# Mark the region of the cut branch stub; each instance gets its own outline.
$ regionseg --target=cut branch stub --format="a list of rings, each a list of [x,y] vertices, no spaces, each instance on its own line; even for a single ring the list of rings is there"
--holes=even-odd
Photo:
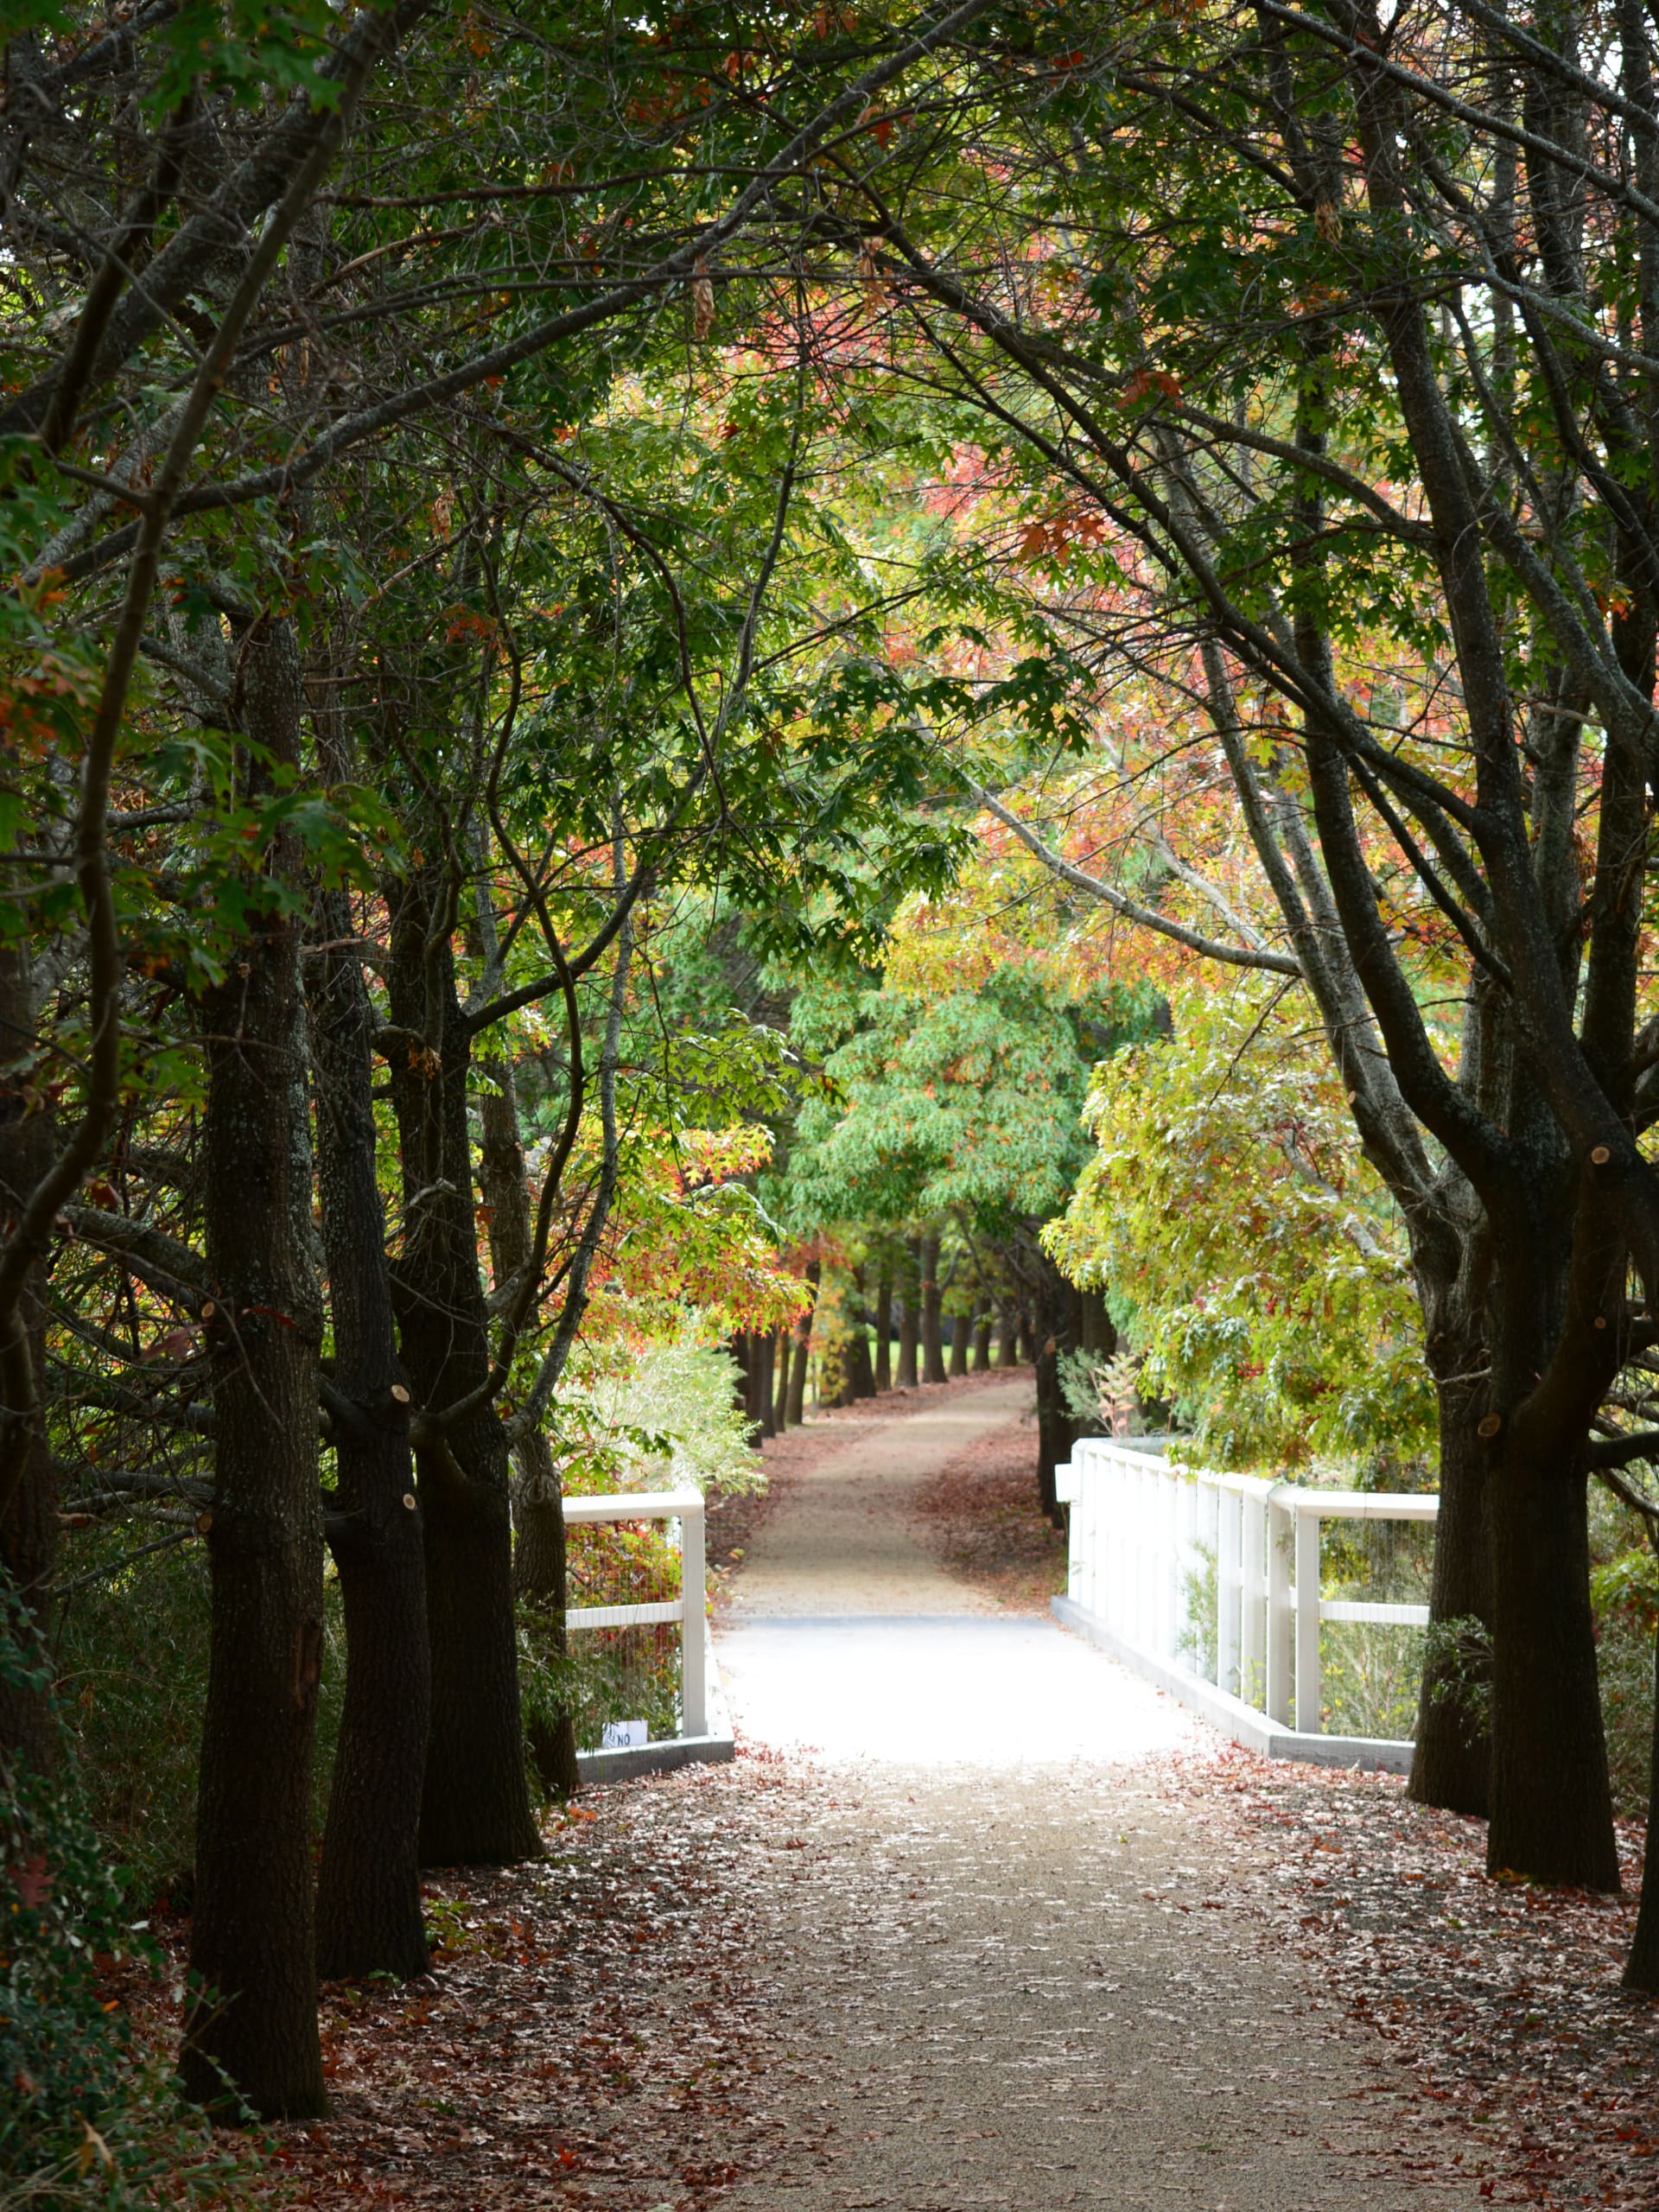
[[[1589,1156],[1592,1164],[1599,1166],[1607,1164],[1611,1157],[1610,1148],[1605,1145],[1598,1145],[1592,1149]]]
[[[1490,1413],[1482,1418],[1478,1426],[1478,1434],[1483,1440],[1491,1440],[1499,1433],[1503,1426],[1503,1416],[1497,1413]]]

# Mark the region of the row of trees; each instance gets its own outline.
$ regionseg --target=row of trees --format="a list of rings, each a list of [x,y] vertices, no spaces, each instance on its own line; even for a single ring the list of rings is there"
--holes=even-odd
[[[1589,1596],[1586,1479],[1612,1480],[1642,1512],[1653,1429],[1652,1000],[1648,958],[1658,597],[1652,567],[1656,295],[1655,34],[1642,12],[1284,6],[1264,0],[1170,18],[1084,5],[1046,14],[1016,90],[1004,55],[963,60],[954,105],[911,123],[900,152],[846,157],[843,240],[868,265],[871,343],[833,365],[844,393],[906,392],[908,449],[964,563],[1002,522],[1001,574],[1027,585],[976,671],[1003,671],[1033,626],[1077,671],[1077,696],[1112,701],[1104,743],[1056,715],[1046,749],[933,727],[997,824],[1111,923],[1294,986],[1319,1027],[1357,1140],[1403,1224],[1435,1400],[1442,1509],[1432,1609],[1440,1634],[1423,1693],[1414,1789],[1433,1801],[1487,1813],[1492,1866],[1598,1887],[1618,1883]],[[1659,1883],[1651,1883],[1631,1977],[1655,1979]],[[1081,820],[1067,753],[1095,748],[1093,818]],[[1489,1685],[1466,1681],[1469,1648],[1485,1650]]]
[[[800,1303],[740,1201],[775,1084],[762,1031],[698,1000],[695,916],[717,891],[768,917],[775,945],[860,941],[872,895],[944,878],[950,841],[919,814],[916,737],[864,741],[877,607],[823,498],[837,474],[795,284],[760,283],[744,301],[746,354],[705,379],[714,255],[941,35],[938,25],[866,44],[809,24],[786,52],[745,45],[734,68],[676,21],[593,24],[583,10],[492,22],[415,4],[388,12],[229,10],[204,42],[200,16],[161,6],[130,20],[73,10],[22,29],[8,48],[6,899],[0,1534],[29,1637],[51,1646],[60,1518],[132,1529],[136,1550],[204,1539],[213,1618],[199,1760],[184,2084],[202,2102],[270,2114],[323,2109],[316,1976],[423,1969],[419,1867],[539,1850],[520,1720],[515,1587],[563,1610],[563,1535],[552,1407],[594,1296],[610,1274],[638,1298],[712,1303],[728,1325],[774,1326]],[[343,1598],[347,1679],[315,1877],[310,1783],[323,1651],[325,1551]],[[54,1757],[50,1688],[40,1669],[7,1675],[0,1732],[9,1764]],[[542,1753],[556,1786],[572,1779],[568,1723]],[[685,172],[688,114],[707,160]]]
[[[848,1395],[967,1372],[971,1338],[978,1332],[978,1364],[988,1364],[994,1335],[1001,1362],[1024,1357],[1034,1364],[1038,1403],[1037,1481],[1044,1510],[1057,1516],[1053,1471],[1069,1454],[1076,1425],[1064,1390],[1064,1362],[1076,1351],[1110,1354],[1116,1338],[1098,1288],[1081,1293],[1055,1266],[1039,1232],[1065,1206],[1089,1149],[1081,1121],[1090,1065],[1141,1027],[1136,995],[1109,992],[1072,1002],[1017,963],[977,977],[963,963],[908,987],[902,965],[892,962],[882,977],[819,984],[802,993],[791,1012],[791,1039],[821,1076],[801,1102],[777,1176],[779,1212],[798,1230],[839,1236],[847,1249],[842,1306],[849,1326],[839,1381]],[[942,1322],[947,1300],[954,1308],[948,1370]],[[862,1332],[867,1321],[874,1329],[874,1360]]]
[[[1047,1470],[1069,1441],[1058,1360],[1094,1320],[1059,1270],[1133,1297],[1050,1224],[1084,1171],[1089,1068],[1166,1020],[1190,962],[1221,961],[1304,1008],[1408,1252],[1433,1402],[1443,1504],[1432,1608],[1490,1654],[1490,1727],[1450,1636],[1425,1685],[1414,1789],[1490,1818],[1492,1866],[1597,1887],[1618,1883],[1587,1577],[1586,1478],[1635,1483],[1653,1445],[1656,1046],[1648,948],[1659,381],[1659,105],[1644,16],[1249,0],[1171,16],[1104,5],[635,14],[303,6],[283,16],[60,10],[7,46],[3,461],[5,1239],[0,1251],[0,1542],[35,1637],[52,1635],[60,1509],[206,1540],[213,1603],[195,1866],[191,2089],[278,2112],[320,2106],[315,1964],[407,1972],[419,1962],[418,1865],[537,1848],[517,1706],[514,1577],[559,1596],[558,1392],[600,1289],[717,1306],[724,1328],[766,1337],[805,1302],[765,1255],[766,1222],[821,1245],[817,1332],[880,1285],[885,1242],[935,1224],[988,1298],[1029,1313]],[[308,1800],[327,1545],[346,1600],[349,1675],[314,1920]],[[963,870],[983,810],[975,953],[941,968],[927,912]],[[776,1020],[730,1011],[730,917],[793,1001]],[[40,1671],[0,1684],[8,1758],[53,1756]],[[1631,1973],[1659,1980],[1659,1876]],[[793,1119],[773,1188],[752,1131]],[[1040,879],[1057,926],[1008,946]]]

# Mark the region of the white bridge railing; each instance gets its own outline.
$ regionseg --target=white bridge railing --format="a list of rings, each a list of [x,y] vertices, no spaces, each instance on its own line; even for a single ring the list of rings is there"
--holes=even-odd
[[[574,1631],[678,1623],[681,1632],[681,1735],[688,1739],[709,1735],[704,1500],[696,1489],[668,1491],[565,1496],[562,1504],[566,1526],[658,1520],[669,1522],[671,1540],[677,1527],[681,1563],[680,1595],[667,1600],[570,1607],[565,1614],[567,1630]]]
[[[1437,1518],[1439,1498],[1432,1495],[1316,1490],[1236,1474],[1194,1471],[1166,1459],[1159,1440],[1081,1440],[1058,1473],[1058,1497],[1071,1507],[1068,1596],[1051,1601],[1057,1615],[1250,1747],[1271,1756],[1405,1770],[1414,1746],[1407,1738],[1325,1733],[1322,1726],[1321,1624],[1325,1621],[1426,1626],[1427,1605],[1320,1596],[1320,1528],[1329,1519],[1424,1523]]]

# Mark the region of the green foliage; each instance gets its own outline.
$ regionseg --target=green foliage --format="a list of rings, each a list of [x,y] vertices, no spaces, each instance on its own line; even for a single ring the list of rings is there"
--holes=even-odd
[[[1386,1193],[1361,1155],[1319,1037],[1283,989],[1255,978],[1231,988],[1185,995],[1174,1007],[1174,1035],[1141,1044],[1098,1068],[1086,1112],[1097,1144],[1065,1215],[1046,1235],[1052,1253],[1074,1281],[1106,1290],[1119,1326],[1145,1358],[1142,1389],[1173,1401],[1194,1432],[1190,1449],[1212,1463],[1288,1471],[1325,1459],[1398,1478],[1432,1452],[1434,1414],[1403,1234]]]
[[[1107,994],[1100,1002],[1069,1001],[1024,966],[1007,965],[975,988],[937,993],[824,983],[801,994],[791,1033],[802,1052],[823,1061],[823,1087],[804,1102],[790,1166],[787,1216],[800,1227],[845,1218],[894,1224],[957,1214],[977,1231],[995,1238],[1023,1220],[1047,1218],[1065,1205],[1088,1153],[1080,1122],[1093,1054],[1138,1027],[1140,1011],[1131,994]]]
[[[557,1653],[551,1623],[543,1607],[521,1603],[518,1621],[522,1711],[529,1741],[565,1712],[573,1717],[579,1747],[599,1748],[606,1722],[644,1718],[654,1739],[674,1736],[679,1730],[680,1630],[674,1624],[570,1630],[566,1655]],[[573,1525],[567,1536],[570,1607],[659,1602],[677,1598],[682,1586],[680,1556],[660,1522]]]
[[[672,1738],[679,1732],[680,1653],[678,1630],[671,1626],[578,1631],[570,1637],[568,1655],[556,1653],[545,1612],[527,1605],[518,1609],[518,1651],[521,1707],[527,1743],[534,1743],[539,1732],[550,1732],[566,1713],[573,1718],[578,1749],[601,1749],[606,1724],[644,1719],[652,1742]]]
[[[676,1339],[649,1342],[637,1351],[617,1345],[580,1351],[557,1402],[557,1448],[563,1462],[563,1487],[569,1491],[666,1489],[685,1485],[733,1495],[765,1487],[765,1467],[752,1446],[749,1423],[734,1402],[740,1370],[730,1353],[702,1342],[690,1324]]]
[[[136,2043],[119,2003],[107,1998],[102,1975],[118,1967],[130,1979],[159,1969],[161,1958],[143,1923],[128,1922],[126,1871],[111,1866],[85,1797],[66,1738],[57,1774],[48,1777],[0,1759],[0,2199],[16,2208],[105,2207],[118,2212],[159,2202],[216,2204],[246,2165],[246,2152],[219,2145],[205,2120],[179,2107],[166,2066]],[[0,1686],[42,1685],[46,1676],[19,1644],[10,1595],[0,1592]]]
[[[1620,1607],[1599,1614],[1597,1646],[1599,1675],[1610,1774],[1616,1810],[1624,1818],[1643,1819],[1649,1811],[1655,1700],[1655,1634],[1630,1609]]]
[[[1490,1632],[1478,1615],[1468,1614],[1431,1623],[1425,1636],[1424,1664],[1437,1675],[1432,1694],[1436,1704],[1455,1704],[1461,1713],[1468,1738],[1472,1741],[1487,1733],[1491,1720],[1492,1650]]]

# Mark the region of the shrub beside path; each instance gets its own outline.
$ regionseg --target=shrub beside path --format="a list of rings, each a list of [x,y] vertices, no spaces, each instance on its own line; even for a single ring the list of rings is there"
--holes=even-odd
[[[778,1888],[758,1915],[761,1948],[749,1960],[785,2049],[771,2084],[777,2152],[725,2198],[734,2208],[797,2204],[805,2212],[969,2212],[969,2208],[1152,2207],[1262,2212],[1359,2204],[1376,2212],[1426,2212],[1478,2203],[1477,2184],[1443,2181],[1445,2145],[1428,2142],[1385,2044],[1351,2024],[1300,1957],[1265,1937],[1253,1883],[1236,1881],[1236,1829],[1206,1815],[1202,1770],[1224,1756],[1168,1699],[1045,1619],[1009,1612],[942,1565],[917,1514],[921,1492],[946,1460],[1027,1412],[1031,1381],[1019,1375],[940,1394],[855,1431],[793,1475],[731,1580],[719,1647],[739,1730],[751,1751],[786,1763],[771,1810],[791,1832],[771,1838]]]

